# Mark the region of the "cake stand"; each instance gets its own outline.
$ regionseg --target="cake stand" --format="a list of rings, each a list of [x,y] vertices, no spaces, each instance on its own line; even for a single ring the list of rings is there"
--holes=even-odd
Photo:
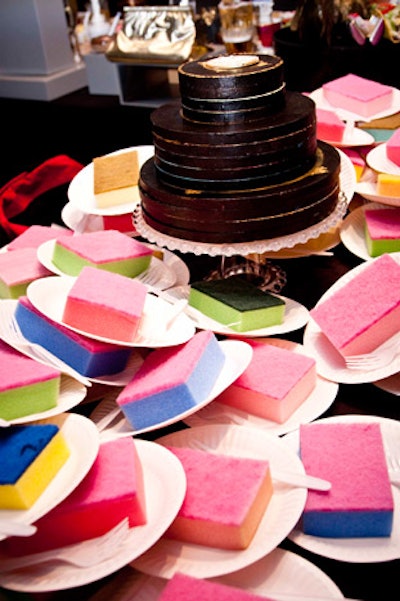
[[[205,279],[217,279],[224,278],[234,275],[243,275],[254,282],[258,288],[279,293],[286,284],[286,274],[282,269],[263,257],[263,253],[289,248],[317,237],[338,225],[345,215],[348,204],[348,197],[342,189],[335,210],[326,218],[313,226],[292,234],[275,238],[239,243],[230,243],[214,244],[198,242],[174,237],[161,233],[147,224],[143,217],[141,206],[137,206],[133,213],[133,222],[138,233],[149,241],[172,251],[176,251],[198,255],[204,254],[212,257],[221,256],[221,262],[219,268],[210,273]]]

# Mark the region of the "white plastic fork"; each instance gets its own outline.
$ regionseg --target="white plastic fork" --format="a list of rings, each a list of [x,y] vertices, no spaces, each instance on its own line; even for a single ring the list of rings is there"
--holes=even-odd
[[[271,475],[273,480],[296,487],[306,488],[312,490],[327,491],[331,489],[331,482],[321,478],[298,472],[279,469],[271,468]],[[212,453],[213,449],[203,442],[198,440],[191,441],[192,448]]]
[[[347,369],[360,370],[374,370],[379,369],[388,365],[395,359],[397,355],[400,355],[400,332],[399,332],[379,347],[374,351],[367,354],[347,356],[345,359]]]
[[[112,557],[115,552],[126,540],[129,529],[128,518],[124,518],[119,524],[102,536],[84,542],[71,545],[56,550],[52,550],[8,559],[0,559],[0,573],[8,572],[43,563],[56,561],[66,563],[77,567],[84,568],[90,567],[98,564]]]
[[[385,433],[384,440],[385,453],[390,481],[392,485],[399,486],[400,488],[400,449],[398,440],[392,442],[390,433]]]

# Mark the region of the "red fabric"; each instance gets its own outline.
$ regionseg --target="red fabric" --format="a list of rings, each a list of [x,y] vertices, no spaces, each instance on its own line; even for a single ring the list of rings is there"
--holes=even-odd
[[[82,164],[65,155],[58,155],[47,160],[30,172],[23,172],[11,180],[0,189],[0,225],[11,238],[19,235],[25,231],[29,226],[14,223],[10,220],[22,212],[38,197],[49,190],[67,183],[83,168]]]

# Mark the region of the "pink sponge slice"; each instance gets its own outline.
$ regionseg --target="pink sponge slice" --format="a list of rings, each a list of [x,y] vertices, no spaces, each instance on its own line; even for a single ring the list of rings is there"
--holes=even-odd
[[[62,321],[65,325],[73,327],[87,334],[123,342],[132,342],[137,334],[144,307],[147,290],[146,286],[138,280],[85,265],[68,293],[63,313]]]
[[[258,595],[232,586],[200,579],[178,572],[176,572],[166,585],[158,598],[158,601],[250,601],[271,601],[269,597]]]
[[[382,344],[398,332],[400,320],[400,265],[387,253],[369,262],[363,270],[310,311],[311,316],[334,347],[344,356],[369,353]]]
[[[300,456],[307,473],[326,479],[332,483],[330,491],[325,492],[309,491],[302,518],[302,528],[305,533],[317,536],[337,538],[344,537],[378,537],[391,536],[393,521],[394,503],[386,463],[381,431],[378,423],[363,423],[320,423],[300,425]]]
[[[317,139],[339,143],[343,140],[345,128],[345,123],[339,118],[335,112],[319,108],[316,109],[317,125]]]
[[[205,546],[226,549],[245,549],[250,545],[272,496],[273,490],[269,462],[266,460],[212,453],[190,448],[170,446],[169,450],[175,454],[182,463],[187,479],[187,489],[184,501],[174,521],[166,532],[167,537]]]
[[[157,349],[149,354],[133,378],[117,397],[116,401],[127,419],[135,429],[141,429],[164,422],[195,406],[202,401],[206,399],[223,367],[225,360],[225,356],[213,332],[205,330],[197,333],[187,342],[177,346]]]
[[[400,128],[397,128],[386,143],[386,152],[387,158],[400,167]]]
[[[37,531],[32,537],[12,537],[7,540],[7,550],[14,554],[26,554],[69,545],[103,535],[128,516],[130,527],[143,525],[147,521],[145,493],[142,467],[134,439],[129,437],[101,443],[97,457],[89,473],[73,492],[57,506],[36,522]]]
[[[253,355],[249,365],[239,378],[219,395],[216,400],[222,403],[278,423],[284,423],[305,400],[315,387],[316,383],[316,363],[314,359],[292,351],[272,345],[259,343],[253,345]]]
[[[365,78],[352,74],[348,74],[343,76],[322,85],[323,96],[333,107],[342,108],[350,112],[367,117],[374,115],[391,107],[393,99],[393,88]]]

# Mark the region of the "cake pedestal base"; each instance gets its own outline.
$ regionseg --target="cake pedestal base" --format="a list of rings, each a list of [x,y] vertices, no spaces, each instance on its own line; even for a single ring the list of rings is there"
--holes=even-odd
[[[211,280],[231,277],[239,274],[262,290],[271,292],[280,293],[286,284],[287,280],[285,271],[279,266],[266,259],[260,254],[256,253],[250,257],[235,255],[228,257],[222,256],[219,268],[212,271],[204,280]]]
[[[311,227],[296,233],[278,238],[240,243],[211,244],[192,241],[169,236],[155,230],[145,222],[140,204],[133,212],[133,221],[136,231],[150,242],[173,251],[198,255],[205,254],[212,257],[221,256],[221,263],[219,268],[210,273],[207,279],[215,279],[237,274],[245,275],[247,279],[253,281],[260,289],[272,291],[279,293],[286,283],[286,274],[281,268],[273,264],[262,256],[266,251],[276,251],[286,248],[290,248],[299,243],[303,243],[328,231],[342,220],[347,210],[348,201],[346,194],[342,191],[336,208],[329,217]]]

